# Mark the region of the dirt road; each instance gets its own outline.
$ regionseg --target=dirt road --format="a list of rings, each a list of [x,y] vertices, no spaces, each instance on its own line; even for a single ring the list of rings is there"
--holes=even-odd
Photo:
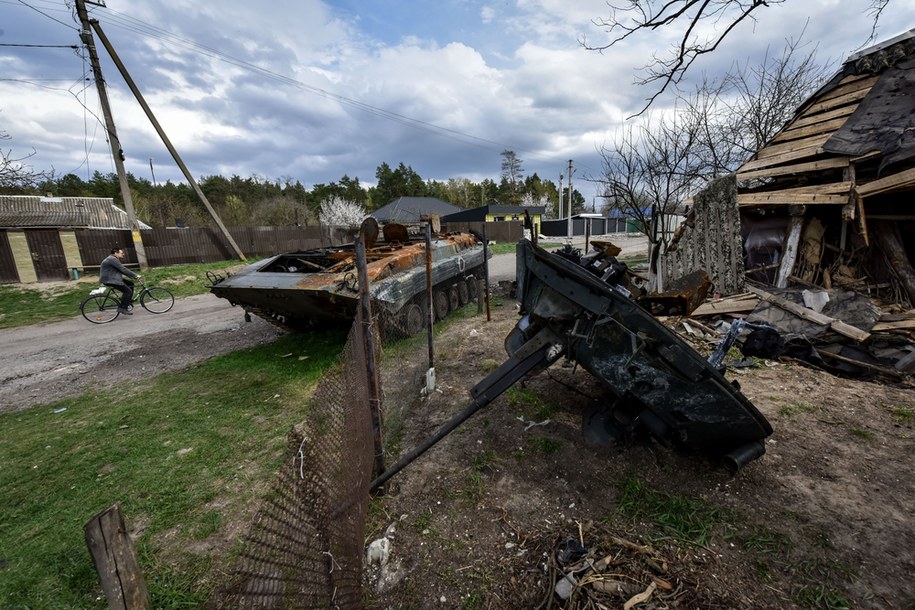
[[[593,239],[598,239],[610,241],[622,249],[619,258],[624,259],[629,257],[647,254],[648,245],[647,238],[640,233],[636,234],[597,236]],[[490,261],[490,280],[494,282],[515,280],[516,266],[514,253],[495,255]],[[572,243],[573,247],[584,250],[584,237],[574,237]]]
[[[241,310],[210,294],[178,300],[171,312],[155,315],[138,307],[132,316],[121,316],[109,324],[93,325],[79,315],[63,322],[0,330],[0,356],[3,362],[0,373],[0,412],[51,402],[82,393],[89,388],[137,377],[149,377],[165,371],[179,369],[201,359],[253,346],[275,338],[283,332],[258,318],[246,323]]]
[[[63,322],[0,330],[0,412],[15,410],[56,401],[78,395],[87,389],[133,378],[145,378],[170,370],[175,370],[209,357],[254,346],[277,338],[283,332],[255,316],[249,324],[244,321],[243,311],[210,294],[178,300],[170,312],[156,316],[138,307],[132,316],[122,316],[109,324],[93,325],[79,315]],[[494,257],[490,262],[490,277],[493,282],[515,279],[515,257],[512,253]],[[611,241],[623,248],[622,256],[641,253],[646,248],[644,236],[612,236]],[[583,239],[579,238],[572,245],[583,248]]]

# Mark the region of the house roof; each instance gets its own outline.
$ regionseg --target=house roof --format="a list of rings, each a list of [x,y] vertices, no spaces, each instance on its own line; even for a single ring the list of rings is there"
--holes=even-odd
[[[804,204],[844,205],[858,198],[864,199],[892,192],[915,189],[915,114],[911,111],[915,90],[915,29],[851,56],[832,79],[800,106],[793,117],[776,136],[754,154],[737,172],[737,179],[750,185],[741,188],[737,198],[740,206],[758,206]]]
[[[394,201],[372,212],[371,216],[380,222],[414,223],[419,221],[424,217],[435,215],[442,217],[459,211],[462,209],[435,197],[400,197]]]
[[[65,227],[107,229],[131,229],[126,212],[113,204],[113,200],[109,198],[67,197],[60,198],[32,196],[0,196],[0,227],[9,228]],[[141,229],[152,228],[141,221],[139,223]]]

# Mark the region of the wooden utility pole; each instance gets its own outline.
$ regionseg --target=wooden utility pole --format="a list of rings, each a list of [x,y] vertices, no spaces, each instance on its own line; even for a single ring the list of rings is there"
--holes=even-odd
[[[130,75],[121,61],[97,20],[92,20],[90,23],[130,89],[173,158],[226,239],[241,260],[246,260],[246,258],[191,174],[189,170],[167,136]]]
[[[101,70],[98,56],[91,30],[86,4],[87,0],[76,0],[76,10],[82,26],[80,33],[81,42],[87,47],[104,117],[106,128],[119,181],[122,196],[128,217],[134,246],[136,251],[139,265],[142,271],[148,268],[145,250],[142,241],[123,162],[124,154],[117,135]]]

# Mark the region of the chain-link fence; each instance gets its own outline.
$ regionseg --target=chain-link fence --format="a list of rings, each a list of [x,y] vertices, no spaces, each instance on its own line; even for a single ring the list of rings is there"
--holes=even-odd
[[[366,357],[361,315],[354,324],[338,363],[325,374],[313,397],[305,421],[290,431],[286,461],[244,541],[243,549],[228,582],[211,600],[210,608],[354,608],[362,605],[361,581],[364,528],[374,456],[372,422],[368,406],[368,389],[366,381]]]
[[[226,583],[211,597],[209,608],[357,608],[362,606],[362,562],[370,482],[380,473],[382,444],[386,438],[396,438],[410,407],[432,382],[427,373],[433,362],[435,348],[429,324],[455,314],[482,311],[484,261],[469,267],[458,261],[455,272],[434,283],[430,281],[410,299],[409,306],[393,313],[377,302],[372,305],[371,323],[365,324],[364,307],[360,307],[337,365],[326,372],[311,401],[305,420],[289,433],[286,461],[244,540],[243,547]],[[398,377],[402,391],[382,392],[383,376],[379,372],[384,358],[396,359],[396,366],[383,367]]]

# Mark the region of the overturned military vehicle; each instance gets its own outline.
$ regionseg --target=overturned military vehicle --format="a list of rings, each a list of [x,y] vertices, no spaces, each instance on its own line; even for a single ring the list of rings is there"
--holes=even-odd
[[[354,243],[277,255],[253,264],[227,278],[211,278],[210,290],[213,294],[287,329],[304,331],[318,323],[351,323],[355,316],[359,294]],[[420,331],[428,317],[427,260],[425,238],[402,225],[386,225],[383,232],[384,239],[377,241],[378,229],[365,231],[367,270],[372,298],[384,323],[406,335],[413,335]],[[476,279],[483,276],[484,244],[473,235],[464,233],[433,234],[431,241],[431,279],[435,320],[441,319],[476,296]]]
[[[642,431],[665,444],[722,456],[734,470],[765,453],[764,439],[773,432],[769,423],[733,382],[728,382],[719,370],[631,298],[624,267],[611,258],[595,253],[576,260],[547,252],[523,240],[517,248],[517,279],[522,318],[506,340],[506,349],[513,360],[545,347],[543,366],[564,356],[575,362],[601,381],[614,397],[612,402],[585,414],[584,432],[594,439],[618,440],[630,431]]]
[[[625,265],[608,254],[608,248],[582,256],[567,252],[550,253],[523,239],[517,245],[517,289],[521,318],[504,342],[509,359],[471,389],[472,403],[373,481],[370,488],[376,489],[519,380],[542,371],[562,358],[578,364],[602,382],[609,391],[609,400],[584,414],[583,431],[592,441],[609,443],[644,434],[668,446],[719,456],[733,472],[765,453],[765,440],[773,431],[768,421],[740,391],[737,385],[726,380],[718,367],[729,345],[722,342],[708,361],[641,306],[630,292],[633,287]]]

